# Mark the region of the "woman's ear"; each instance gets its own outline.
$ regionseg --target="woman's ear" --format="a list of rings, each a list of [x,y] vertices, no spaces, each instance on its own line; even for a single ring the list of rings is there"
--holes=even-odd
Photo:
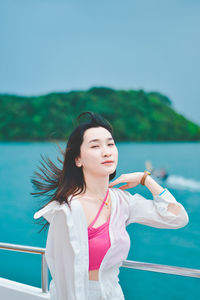
[[[75,161],[75,163],[77,167],[81,167],[82,166],[79,158],[76,158]]]

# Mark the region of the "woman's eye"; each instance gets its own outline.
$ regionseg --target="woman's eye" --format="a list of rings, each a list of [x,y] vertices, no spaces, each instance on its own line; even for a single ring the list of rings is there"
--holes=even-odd
[[[90,148],[93,148],[100,147],[98,146],[100,145],[95,145]],[[114,143],[110,143],[110,144],[107,145],[109,146],[114,146]]]

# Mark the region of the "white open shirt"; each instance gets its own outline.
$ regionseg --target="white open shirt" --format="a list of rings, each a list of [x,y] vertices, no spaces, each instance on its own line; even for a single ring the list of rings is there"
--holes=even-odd
[[[73,198],[71,204],[72,212],[66,203],[60,205],[58,201],[53,201],[33,215],[35,219],[43,217],[50,223],[47,238],[45,256],[52,278],[50,285],[50,294],[52,300],[88,300],[89,264],[88,231],[86,217],[82,206],[78,199]],[[127,191],[116,188],[109,188],[112,203],[109,230],[111,245],[103,259],[99,271],[99,282],[101,287],[102,299],[125,299],[119,281],[119,269],[123,261],[127,258],[130,247],[130,239],[126,227],[131,223],[138,223],[157,228],[177,229],[185,226],[189,223],[189,218],[187,212],[181,203],[177,202],[173,195],[166,189],[159,195],[153,196],[153,200],[149,200],[137,193],[133,195]],[[176,203],[181,207],[181,211],[176,215],[168,211],[167,208],[169,203]]]

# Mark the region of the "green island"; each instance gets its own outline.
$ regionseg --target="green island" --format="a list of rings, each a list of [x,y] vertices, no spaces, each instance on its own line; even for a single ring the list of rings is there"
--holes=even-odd
[[[74,127],[77,125],[76,118],[78,114],[84,111],[93,111],[101,114],[113,125],[115,141],[139,141],[143,142],[164,141],[200,141],[200,126],[189,120],[174,110],[170,99],[158,92],[146,92],[143,90],[118,90],[105,87],[94,87],[85,91],[80,91],[58,92],[40,96],[29,97],[4,94],[0,94],[0,141],[45,141],[66,140]]]

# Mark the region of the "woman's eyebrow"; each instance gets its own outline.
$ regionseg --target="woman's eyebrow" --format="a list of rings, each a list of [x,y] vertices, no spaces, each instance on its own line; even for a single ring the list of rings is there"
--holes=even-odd
[[[90,140],[89,143],[94,142],[99,142],[101,140],[97,139],[92,139],[94,140]],[[113,138],[108,138],[105,140],[109,141],[114,139]]]

